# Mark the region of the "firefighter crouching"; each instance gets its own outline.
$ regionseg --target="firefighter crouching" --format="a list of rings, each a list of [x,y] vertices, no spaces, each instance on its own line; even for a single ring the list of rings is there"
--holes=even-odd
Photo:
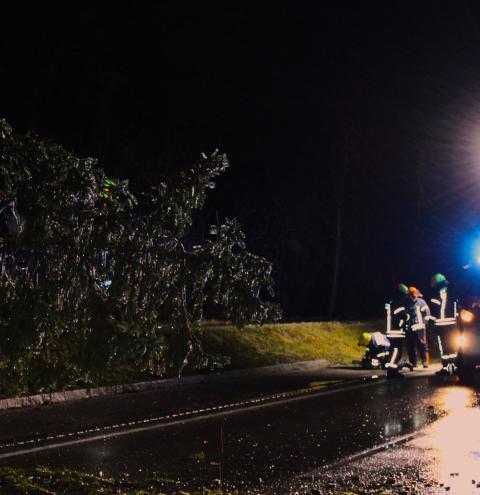
[[[362,367],[366,369],[375,369],[384,367],[389,358],[389,350],[391,345],[389,340],[385,335],[380,332],[366,332],[362,333],[357,345],[366,347],[366,351],[361,363]]]
[[[428,368],[429,361],[429,357],[426,330],[426,324],[430,318],[430,310],[422,295],[418,289],[414,287],[410,287],[407,308],[407,318],[405,336],[406,344],[410,363],[413,367],[417,367],[417,348],[421,361],[424,368]]]
[[[456,300],[448,293],[448,281],[442,273],[436,273],[431,280],[431,286],[436,292],[435,296],[430,300],[432,310],[432,314],[430,318],[430,327],[432,327],[437,338],[438,346],[442,364],[442,369],[436,372],[437,374],[444,375],[450,375],[454,373],[455,369],[455,362],[457,355],[453,340],[456,326],[457,306]]]

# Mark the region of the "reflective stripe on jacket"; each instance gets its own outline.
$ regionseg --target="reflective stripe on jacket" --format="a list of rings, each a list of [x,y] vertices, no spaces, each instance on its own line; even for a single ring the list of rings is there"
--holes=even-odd
[[[456,324],[457,308],[457,302],[448,293],[447,288],[442,288],[439,292],[437,297],[431,299],[432,314],[431,319],[435,321],[435,326],[448,326]]]
[[[401,338],[405,336],[404,328],[405,322],[407,318],[406,311],[406,306],[402,304],[394,304],[393,302],[385,303],[386,315],[386,333],[387,337],[392,337]]]

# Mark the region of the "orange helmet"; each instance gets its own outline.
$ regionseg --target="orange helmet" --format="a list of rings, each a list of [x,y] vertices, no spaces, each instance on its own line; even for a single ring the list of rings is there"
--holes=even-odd
[[[414,297],[421,297],[423,296],[419,290],[416,287],[412,286],[408,288],[408,290],[411,296],[412,295]]]

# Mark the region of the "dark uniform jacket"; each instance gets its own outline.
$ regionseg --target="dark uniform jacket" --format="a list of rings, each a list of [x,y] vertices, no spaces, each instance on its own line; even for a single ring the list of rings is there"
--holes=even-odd
[[[388,351],[391,345],[389,340],[385,335],[380,332],[371,333],[371,340],[368,346],[368,349],[372,357],[379,358],[388,356]]]
[[[430,318],[430,310],[427,304],[424,299],[420,298],[416,298],[415,301],[410,301],[407,308],[408,326],[413,331],[426,330],[426,324]]]

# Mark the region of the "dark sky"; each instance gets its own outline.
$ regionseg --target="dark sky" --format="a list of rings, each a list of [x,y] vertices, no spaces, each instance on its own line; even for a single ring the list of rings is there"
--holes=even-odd
[[[250,249],[273,260],[280,300],[289,318],[327,317],[333,273],[338,204],[342,201],[342,243],[336,316],[359,317],[379,315],[394,283],[400,281],[427,290],[431,274],[440,270],[453,280],[469,254],[463,249],[480,224],[480,64],[480,9],[471,1],[406,1],[356,2],[283,2],[275,7],[259,6],[259,2],[186,2],[66,3],[62,6],[2,4],[0,23],[0,113],[20,132],[30,130],[57,141],[81,156],[96,156],[110,174],[131,180],[134,187],[157,182],[165,171],[188,166],[200,153],[219,148],[229,155],[232,165],[219,182],[198,222],[201,227],[231,215],[239,218],[245,228]]]

